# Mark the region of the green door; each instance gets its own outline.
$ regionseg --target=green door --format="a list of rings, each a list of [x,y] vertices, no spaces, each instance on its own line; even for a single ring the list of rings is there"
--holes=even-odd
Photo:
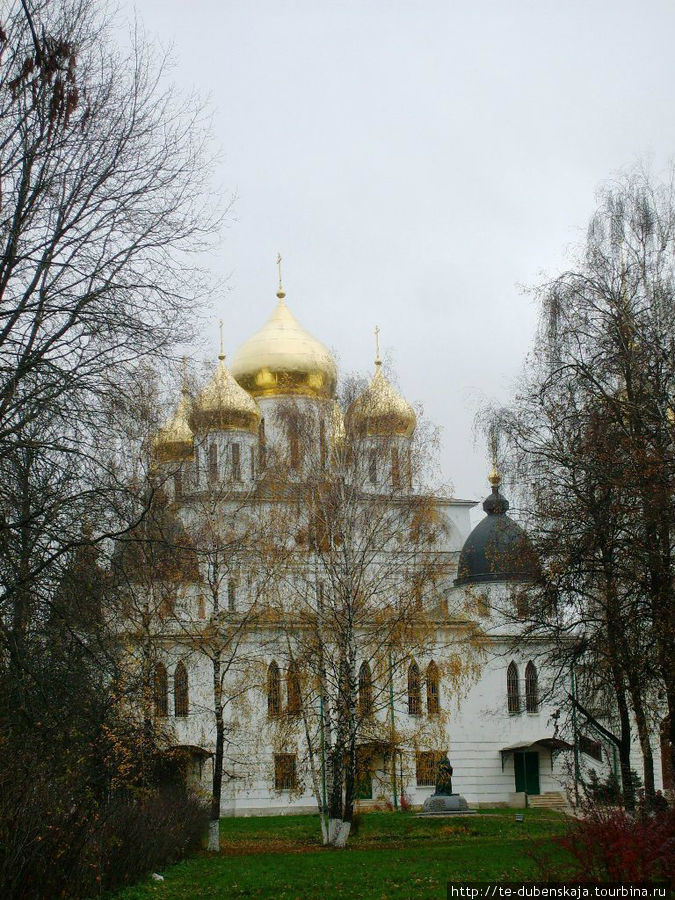
[[[537,795],[540,793],[539,774],[539,756],[538,752],[514,752],[514,763],[516,792],[525,792],[530,795]]]

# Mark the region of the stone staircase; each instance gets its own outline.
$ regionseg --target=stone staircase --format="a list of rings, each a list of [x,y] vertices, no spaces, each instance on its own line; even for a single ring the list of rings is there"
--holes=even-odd
[[[567,809],[567,802],[562,792],[551,791],[543,793],[539,795],[527,795],[527,805],[531,808],[550,809],[564,811]]]

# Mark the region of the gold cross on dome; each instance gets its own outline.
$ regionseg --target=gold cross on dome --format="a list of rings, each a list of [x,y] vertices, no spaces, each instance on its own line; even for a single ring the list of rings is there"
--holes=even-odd
[[[380,353],[379,337],[380,331],[379,326],[375,326],[374,332],[375,336],[376,346],[376,353],[375,364],[379,366],[381,364]]]
[[[223,328],[223,321],[222,318],[219,322],[220,348],[219,359],[224,361],[225,357],[224,351]]]
[[[282,299],[286,296],[282,286],[282,275],[281,266],[282,258],[280,252],[277,255],[277,260],[279,283],[277,294],[278,299]]]

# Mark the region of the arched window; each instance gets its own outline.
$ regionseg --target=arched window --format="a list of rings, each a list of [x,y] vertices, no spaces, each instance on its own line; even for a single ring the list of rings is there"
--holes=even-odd
[[[394,445],[391,449],[391,471],[392,487],[395,491],[400,488],[400,468],[398,448]]]
[[[291,470],[296,471],[300,468],[300,445],[297,430],[292,429],[289,435],[289,458]]]
[[[324,420],[320,419],[320,432],[319,436],[320,450],[320,465],[322,469],[325,469],[327,464],[328,453],[326,437],[326,428]]]
[[[375,484],[377,483],[377,449],[370,449],[369,454],[369,479],[370,483]]]
[[[175,498],[181,498],[183,495],[183,484],[182,473],[180,469],[174,473],[173,479],[174,483],[174,494]]]
[[[526,709],[528,713],[534,713],[538,712],[539,705],[538,688],[538,676],[536,667],[532,661],[529,661],[525,670],[525,689]]]
[[[209,447],[209,481],[212,483],[217,482],[218,478],[218,448],[216,443],[211,443]]]
[[[508,712],[512,714],[520,713],[521,709],[520,704],[519,677],[517,665],[512,661],[509,665],[507,671],[507,692]]]
[[[439,681],[439,673],[436,665],[433,661],[428,664],[426,675],[427,711],[430,715],[439,713],[440,708]]]
[[[194,447],[193,464],[194,466],[193,471],[194,486],[199,487],[200,473],[200,448],[197,446]]]
[[[155,714],[160,717],[166,717],[168,714],[168,681],[167,670],[163,663],[160,662],[155,665],[153,676],[153,694]]]
[[[242,481],[241,466],[241,459],[240,444],[234,441],[231,446],[232,477],[234,481]]]
[[[371,670],[368,662],[363,662],[359,670],[359,688],[358,699],[359,713],[361,717],[366,718],[372,714],[373,708],[372,681],[371,674]]]
[[[280,716],[281,711],[281,689],[280,672],[277,664],[274,660],[269,666],[267,676],[268,716],[272,718]]]
[[[299,715],[301,711],[301,692],[297,664],[293,661],[289,667],[286,676],[287,704],[287,712],[292,715]]]
[[[183,662],[179,661],[176,667],[174,675],[174,704],[176,717],[187,717],[189,710],[188,681],[188,675],[187,670]]]
[[[413,661],[408,670],[408,711],[410,715],[419,715],[421,712],[421,696],[420,671],[417,664]]]
[[[261,469],[264,469],[266,465],[266,447],[265,424],[264,418],[261,418],[258,428],[259,454],[259,465]]]

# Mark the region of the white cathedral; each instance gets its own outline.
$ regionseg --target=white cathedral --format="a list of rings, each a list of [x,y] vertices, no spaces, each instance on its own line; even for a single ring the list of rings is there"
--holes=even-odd
[[[454,769],[453,786],[472,806],[565,804],[573,773],[593,768],[604,775],[613,767],[612,749],[592,723],[582,722],[576,738],[560,726],[555,702],[549,698],[542,646],[528,639],[517,641],[517,618],[500,614],[521,585],[533,576],[526,534],[507,514],[509,504],[500,492],[500,478],[493,466],[483,520],[472,530],[469,516],[475,501],[435,496],[434,507],[444,526],[434,557],[442,562],[443,582],[434,589],[444,602],[434,625],[434,643],[395,675],[396,685],[382,694],[388,699],[375,714],[398,734],[396,747],[370,739],[358,790],[359,804],[421,805],[434,789],[436,761],[447,753]],[[371,384],[342,412],[336,401],[337,368],[330,351],[299,324],[287,304],[280,284],[277,305],[266,323],[236,351],[228,368],[223,352],[210,382],[191,400],[186,388],[172,418],[154,437],[154,454],[173,516],[194,531],[205,498],[220,496],[230,515],[243,515],[256,500],[268,461],[283,450],[290,479],[299,484],[308,476],[307,467],[330,466],[330,450],[352,429],[366,439],[364,490],[383,495],[389,504],[401,503],[418,489],[409,455],[417,423],[414,410],[383,374],[378,354]],[[284,662],[282,633],[274,624],[258,625],[242,641],[256,650],[248,675],[232,665],[238,696],[225,706],[226,733],[221,815],[243,815],[317,810],[316,777],[312,781],[304,730],[297,717],[294,675]],[[199,576],[181,586],[174,619],[164,618],[157,626],[157,658],[154,670],[154,705],[172,743],[190,754],[193,773],[207,792],[212,782],[215,742],[212,660],[201,649],[200,633],[210,614]],[[461,636],[474,624],[485,637],[481,659],[460,692],[445,680],[449,655],[461,647]],[[220,615],[236,620],[251,603],[256,587],[255,571],[225,578]],[[317,452],[308,455],[283,423],[289,400],[302,411]],[[365,661],[358,670],[359,704],[371,702],[376,674]]]

